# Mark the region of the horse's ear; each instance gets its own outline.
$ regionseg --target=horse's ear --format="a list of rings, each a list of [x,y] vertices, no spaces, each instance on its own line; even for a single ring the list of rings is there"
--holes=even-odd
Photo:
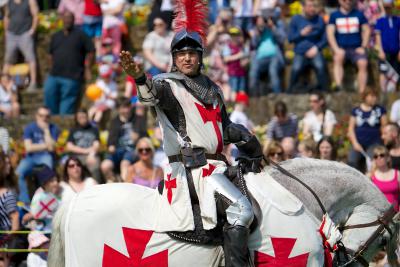
[[[400,232],[400,213],[399,213],[393,218],[394,223],[392,224],[394,227],[393,231],[393,235],[390,237],[388,233],[386,232],[384,236],[385,237],[387,241],[387,245],[385,247],[387,252],[388,260],[390,266],[395,267],[400,267],[400,262],[399,264],[398,258],[400,258],[400,255],[397,255],[397,251],[400,241],[399,230]]]

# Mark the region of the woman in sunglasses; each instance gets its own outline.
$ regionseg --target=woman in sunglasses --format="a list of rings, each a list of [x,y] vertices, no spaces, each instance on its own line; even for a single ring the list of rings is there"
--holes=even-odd
[[[278,163],[284,160],[284,152],[283,148],[279,142],[275,141],[271,141],[264,146],[263,153],[264,157],[269,161],[271,160]]]
[[[96,180],[90,177],[89,171],[83,166],[81,162],[77,157],[72,156],[67,159],[64,168],[64,181],[61,182],[60,185],[62,189],[62,193],[61,198],[63,203],[69,202],[76,194],[84,190],[97,184]]]
[[[371,176],[372,181],[381,191],[385,195],[387,199],[393,206],[396,211],[399,211],[400,185],[400,178],[399,171],[391,167],[391,160],[387,148],[383,146],[377,146],[373,151],[373,166]]]
[[[139,156],[139,160],[135,163],[129,167],[126,182],[132,182],[132,183],[152,188],[156,188],[161,180],[163,179],[163,172],[160,167],[156,167],[153,163],[153,158],[155,149],[150,139],[146,137],[144,137],[140,139],[139,138],[136,148],[137,155]]]

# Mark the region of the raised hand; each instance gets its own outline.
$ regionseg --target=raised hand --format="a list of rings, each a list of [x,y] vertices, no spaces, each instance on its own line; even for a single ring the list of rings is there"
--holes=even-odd
[[[134,61],[130,52],[128,51],[122,51],[120,54],[120,64],[126,73],[136,79],[141,77],[144,75],[143,66],[142,64]]]

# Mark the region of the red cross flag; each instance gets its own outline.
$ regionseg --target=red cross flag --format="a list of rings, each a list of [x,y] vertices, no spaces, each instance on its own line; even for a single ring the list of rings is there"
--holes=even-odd
[[[357,33],[358,33],[360,29],[360,25],[359,20],[357,17],[351,17],[347,18],[337,18],[336,21],[336,27],[338,32],[342,34]]]
[[[43,219],[45,218],[52,217],[57,209],[59,204],[57,199],[53,194],[42,191],[40,192],[36,192],[32,200],[31,207],[31,212],[35,218],[36,219]]]

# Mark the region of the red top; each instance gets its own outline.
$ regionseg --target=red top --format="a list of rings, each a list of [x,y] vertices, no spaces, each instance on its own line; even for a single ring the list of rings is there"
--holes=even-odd
[[[380,190],[386,197],[389,202],[393,205],[395,210],[399,212],[399,188],[400,186],[398,180],[398,170],[395,170],[395,174],[392,180],[388,181],[384,181],[378,180],[375,176],[372,176],[372,181]]]
[[[93,16],[102,16],[102,14],[101,10],[100,5],[94,2],[94,0],[85,0],[85,4],[84,15]]]

